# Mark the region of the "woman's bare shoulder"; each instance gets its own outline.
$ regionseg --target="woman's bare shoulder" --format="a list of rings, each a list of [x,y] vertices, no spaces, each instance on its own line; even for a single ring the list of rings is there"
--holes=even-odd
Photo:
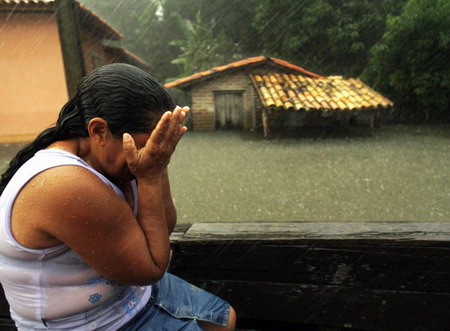
[[[98,176],[91,171],[83,167],[77,166],[59,166],[47,170],[34,177],[20,193],[33,200],[35,205],[42,204],[42,212],[49,216],[53,216],[57,218],[56,222],[61,222],[61,218],[69,212],[72,214],[72,222],[76,222],[78,218],[86,218],[97,217],[98,214],[103,215],[108,215],[111,210],[130,213],[129,217],[133,216],[130,208],[126,202],[108,185],[101,180]]]
[[[41,173],[34,178],[34,182],[35,186],[47,187],[56,190],[71,190],[69,191],[85,190],[89,187],[89,191],[95,192],[107,190],[114,194],[114,191],[100,179],[100,177],[93,172],[81,166],[76,166],[68,165],[66,166],[60,166],[51,168]]]
[[[103,196],[107,197],[120,199],[114,191],[100,179],[97,175],[85,168],[80,166],[65,165],[51,168],[44,171],[33,177],[22,189],[16,201],[16,205],[24,200],[34,201],[33,205],[40,204],[50,207],[54,207],[58,210],[74,207],[81,202],[86,203],[92,202],[92,199],[99,199]]]
[[[79,227],[81,231],[84,228],[79,226],[90,219],[99,219],[98,215],[104,214],[105,210],[109,210],[112,204],[122,212],[126,214],[128,208],[112,189],[102,182],[100,178],[89,170],[79,166],[68,165],[50,168],[34,176],[21,190],[14,203],[12,214],[12,231],[17,240],[23,245],[30,248],[45,248],[60,243],[62,238],[55,238],[51,232],[57,233],[64,224],[69,225],[73,229]]]

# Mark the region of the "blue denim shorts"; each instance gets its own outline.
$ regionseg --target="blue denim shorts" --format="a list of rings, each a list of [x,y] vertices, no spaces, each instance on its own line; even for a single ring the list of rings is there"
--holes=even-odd
[[[164,277],[152,287],[152,292],[150,300],[137,316],[120,329],[122,331],[174,331],[178,330],[189,331],[194,330],[201,331],[202,329],[197,322],[198,320],[212,323],[223,326],[227,326],[230,310],[230,304],[212,294],[201,289],[167,272]]]

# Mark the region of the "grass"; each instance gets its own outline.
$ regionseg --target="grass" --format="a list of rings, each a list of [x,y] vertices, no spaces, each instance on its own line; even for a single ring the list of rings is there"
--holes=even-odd
[[[170,165],[172,193],[178,211],[179,223],[249,221],[450,221],[450,126],[387,126],[375,131],[374,136],[369,136],[363,131],[331,132],[315,131],[299,136],[285,136],[266,141],[257,133],[229,131],[207,132],[188,132],[180,143]],[[4,168],[19,145],[1,145],[0,150],[0,166]]]

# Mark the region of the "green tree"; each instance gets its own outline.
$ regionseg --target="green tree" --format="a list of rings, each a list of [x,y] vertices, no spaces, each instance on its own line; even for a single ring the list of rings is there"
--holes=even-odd
[[[176,17],[184,38],[182,39],[173,40],[170,44],[179,47],[181,51],[180,56],[171,62],[181,66],[181,76],[191,75],[193,73],[226,63],[227,57],[231,54],[227,51],[232,48],[232,44],[227,40],[223,34],[215,36],[212,29],[202,23],[202,18],[200,10],[196,16],[194,22],[186,18],[182,18],[179,14]]]
[[[347,76],[358,76],[365,67],[369,49],[380,39],[384,31],[387,13],[398,11],[403,0],[381,0],[377,1],[363,0],[263,0],[258,7],[254,24],[262,37],[262,45],[266,55],[281,57],[324,75],[340,74]]]
[[[406,114],[410,117],[430,119],[449,119],[450,115],[449,105],[450,77],[450,0],[410,0],[405,6],[402,14],[398,16],[391,16],[388,20],[387,30],[380,42],[372,48],[369,65],[363,75],[364,79],[393,99],[402,114]]]
[[[235,58],[240,58],[255,55],[260,55],[261,48],[259,42],[259,33],[253,26],[253,20],[255,16],[256,7],[260,0],[191,0],[187,1],[173,0],[163,0],[162,5],[165,21],[169,27],[175,20],[176,14],[194,23],[198,18],[197,15],[200,13],[202,24],[211,29],[214,36],[224,36],[232,47],[224,52],[224,57]],[[185,35],[177,25],[178,32],[180,37]],[[171,28],[174,28],[172,24]]]

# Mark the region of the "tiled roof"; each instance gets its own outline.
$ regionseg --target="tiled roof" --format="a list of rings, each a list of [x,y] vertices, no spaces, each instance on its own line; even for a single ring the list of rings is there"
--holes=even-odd
[[[83,4],[79,2],[77,2],[79,7],[85,15],[85,16],[88,20],[89,23],[97,26],[101,30],[105,32],[109,39],[118,40],[123,39],[124,36],[116,29],[110,25],[103,19]],[[82,23],[83,21],[83,16],[82,18]]]
[[[292,70],[303,74],[312,77],[320,78],[321,76],[314,73],[308,71],[298,66],[292,64],[286,61],[271,57],[259,56],[257,57],[253,57],[238,61],[234,62],[221,66],[215,67],[211,69],[196,73],[190,76],[178,79],[172,82],[164,84],[166,88],[179,87],[185,87],[190,85],[199,79],[208,78],[212,76],[228,70],[254,65],[266,63],[273,64],[277,66]]]
[[[0,5],[4,6],[8,6],[8,9],[12,8],[16,9],[20,9],[23,6],[33,6],[33,8],[37,7],[44,8],[52,8],[53,4],[55,0],[0,0]]]
[[[45,4],[54,2],[54,0],[0,0],[0,3],[15,4],[23,4],[21,3],[27,4],[31,3],[38,4]]]
[[[81,18],[81,24],[85,23],[91,25],[92,25],[109,38],[115,40],[119,40],[123,38],[123,35],[95,13],[83,4],[79,2],[76,2],[82,13]],[[4,9],[13,11],[34,10],[48,10],[52,11],[55,9],[53,7],[55,0],[0,0],[0,9]]]
[[[355,110],[394,106],[392,102],[362,82],[361,80],[352,78],[348,79],[344,79],[340,76],[335,76],[315,78],[299,74],[268,73],[263,75],[251,75],[252,79],[257,90],[265,107],[269,107],[282,109],[301,110],[321,109],[322,110]]]

